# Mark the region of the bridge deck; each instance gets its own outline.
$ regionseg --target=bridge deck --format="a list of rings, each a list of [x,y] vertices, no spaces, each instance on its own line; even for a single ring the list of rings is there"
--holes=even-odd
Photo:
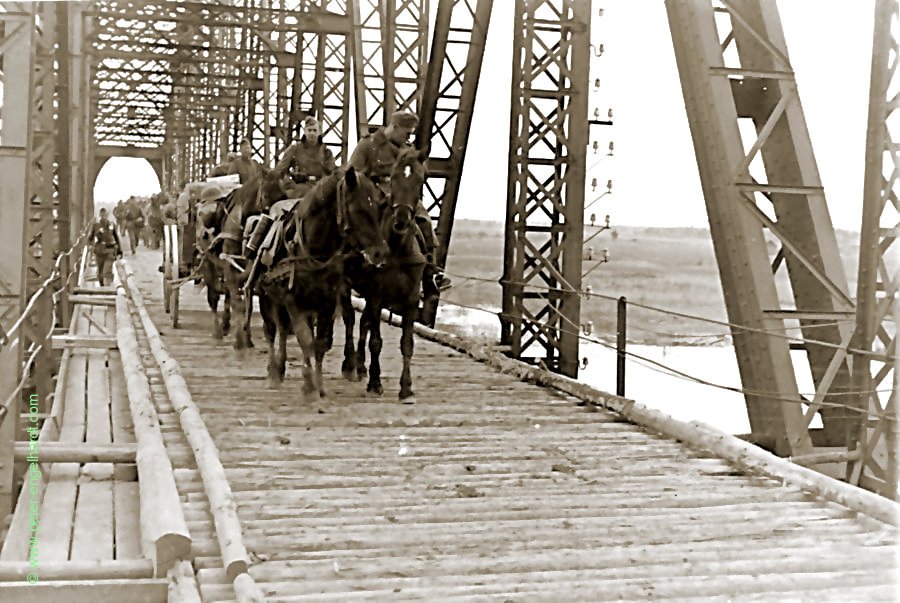
[[[132,263],[149,311],[180,368],[215,440],[237,501],[246,544],[255,563],[250,572],[274,601],[423,600],[572,600],[719,597],[749,600],[814,596],[826,600],[894,600],[896,584],[897,530],[832,503],[820,501],[775,480],[742,474],[729,464],[631,424],[558,391],[526,384],[448,348],[417,338],[413,377],[418,403],[409,407],[396,401],[399,360],[397,329],[386,326],[383,358],[386,392],[382,400],[365,397],[363,383],[348,383],[339,378],[341,328],[337,328],[335,348],[326,360],[329,401],[308,404],[301,397],[296,343],[289,348],[288,380],[278,392],[265,388],[265,342],[259,328],[254,328],[255,349],[240,363],[226,342],[213,342],[204,297],[189,284],[181,290],[181,329],[171,330],[161,304],[157,254],[142,250]],[[216,558],[217,546],[209,521],[192,525],[200,590],[205,601],[231,600],[235,595]],[[177,480],[191,513],[202,517],[208,508],[197,471],[178,469]]]

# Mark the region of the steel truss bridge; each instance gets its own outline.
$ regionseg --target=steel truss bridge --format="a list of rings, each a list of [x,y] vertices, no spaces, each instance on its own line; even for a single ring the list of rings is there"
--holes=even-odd
[[[0,242],[0,397],[0,510],[11,512],[25,466],[21,446],[29,417],[27,392],[41,402],[36,415],[48,425],[54,399],[71,388],[58,377],[62,348],[111,346],[109,324],[85,310],[101,299],[85,288],[84,229],[93,214],[93,184],[107,159],[122,156],[147,158],[166,191],[201,178],[245,136],[251,139],[255,158],[271,166],[309,113],[322,119],[324,140],[342,163],[358,136],[382,124],[392,111],[406,107],[421,116],[415,144],[430,151],[424,196],[440,241],[438,263],[446,263],[493,0],[436,0],[433,28],[429,0],[97,1],[91,2],[0,2]],[[776,5],[772,0],[666,0],[666,8],[751,427],[753,444],[805,467],[838,475],[845,483],[897,499],[897,314],[898,154],[892,135],[897,104],[898,0],[876,0],[866,154],[864,190],[855,292],[849,290]],[[599,3],[575,0],[515,0],[515,11],[500,347],[508,356],[571,378],[577,375],[582,274],[591,28]],[[84,450],[71,453],[83,463],[126,463],[134,454],[120,448],[94,457]],[[811,373],[816,391],[812,398],[800,396],[798,373]],[[742,138],[741,123],[753,123],[755,139]],[[795,348],[806,352],[803,367],[791,359]],[[433,325],[437,306],[426,307],[425,322]],[[786,276],[788,292],[775,287]],[[824,427],[809,428],[817,415]]]

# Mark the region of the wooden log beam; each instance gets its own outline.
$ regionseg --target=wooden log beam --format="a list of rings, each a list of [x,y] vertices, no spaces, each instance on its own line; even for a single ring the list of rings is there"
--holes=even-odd
[[[115,301],[114,296],[108,295],[80,295],[74,294],[69,296],[69,301],[74,304],[76,303],[92,305],[98,305],[112,307],[115,305]]]
[[[136,445],[126,444],[93,445],[80,443],[62,442],[20,442],[15,442],[14,451],[14,458],[18,461],[26,460],[30,462],[51,463],[59,462],[98,463],[134,463],[136,459]]]
[[[27,581],[0,582],[0,592],[3,600],[18,603],[45,603],[49,601],[64,601],[68,603],[119,603],[127,601],[129,603],[158,603],[166,600],[168,581],[164,579],[118,579],[114,580],[66,580],[42,582],[30,585]]]
[[[199,592],[199,588],[192,565],[190,561],[181,561],[174,566],[169,571],[168,576],[170,583],[168,597],[168,603],[201,603],[202,600]]]
[[[151,392],[148,379],[143,371],[137,340],[131,321],[124,292],[120,289],[117,295],[116,318],[116,332],[129,399],[137,446],[136,455],[139,477],[141,536],[145,555],[154,561],[155,576],[163,576],[178,560],[187,558],[191,548],[191,540],[174,478],[173,469],[166,452],[157,417],[151,401]]]
[[[115,338],[108,336],[86,335],[56,335],[51,337],[52,343],[52,349],[56,350],[61,349],[82,348],[105,349],[115,349],[118,345]]]
[[[859,488],[786,460],[699,421],[683,422],[629,399],[601,391],[567,377],[553,373],[497,353],[482,345],[451,334],[415,323],[415,333],[421,337],[460,351],[503,372],[524,380],[557,389],[587,402],[614,411],[631,422],[680,441],[692,447],[712,453],[749,474],[762,475],[773,478],[891,525],[900,525],[900,504],[867,490]],[[381,319],[400,327],[400,318],[383,310]],[[366,306],[364,300],[354,297],[352,301],[355,308],[360,311]]]
[[[14,562],[16,561],[0,562],[0,581],[25,581],[29,573],[37,573],[40,581],[57,580],[115,580],[153,578],[153,565],[151,560],[145,559],[134,559],[122,560],[113,560],[79,561],[42,561],[37,568],[27,561]]]
[[[116,264],[120,277],[139,315],[153,354],[160,367],[171,404],[178,413],[183,431],[193,449],[196,461],[211,508],[223,563],[228,578],[248,596],[263,599],[262,591],[247,573],[249,566],[249,556],[243,542],[243,537],[236,504],[216,446],[206,427],[181,373],[177,362],[168,352],[144,305],[142,296],[135,282],[134,273],[126,261],[121,261]],[[236,581],[241,574],[247,574],[246,578]]]

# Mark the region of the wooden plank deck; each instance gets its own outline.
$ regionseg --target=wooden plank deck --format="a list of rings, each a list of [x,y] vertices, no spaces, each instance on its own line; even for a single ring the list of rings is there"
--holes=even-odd
[[[166,580],[152,579],[152,566],[149,561],[142,565],[137,479],[134,463],[92,463],[58,462],[41,464],[44,479],[38,517],[36,568],[22,569],[28,558],[29,497],[20,498],[12,520],[13,526],[0,551],[0,601],[89,601],[96,603],[107,601],[166,601]],[[55,441],[72,445],[134,444],[134,437],[120,356],[116,349],[91,347],[90,338],[115,336],[115,310],[102,305],[76,304],[73,313],[72,344],[64,350],[60,373],[61,384],[57,390],[51,415],[42,429],[40,442]],[[111,571],[132,574],[131,579],[99,579],[95,577]],[[27,584],[24,579],[24,572],[32,572],[38,576],[38,584]],[[87,337],[85,346],[77,345],[78,337]],[[71,575],[72,571],[83,574],[83,580]]]
[[[383,378],[387,392],[381,400],[364,396],[364,384],[339,379],[342,328],[336,329],[335,347],[326,360],[328,400],[310,404],[301,397],[296,343],[289,346],[288,380],[280,390],[265,389],[265,343],[257,323],[253,332],[257,348],[239,362],[227,341],[213,342],[204,297],[189,284],[181,289],[181,329],[172,329],[162,308],[158,253],[142,250],[131,260],[149,311],[182,372],[216,442],[239,507],[245,541],[254,562],[250,572],[272,601],[525,600],[569,601],[672,599],[871,601],[897,601],[897,529],[769,478],[744,474],[735,467],[551,389],[526,384],[448,348],[417,338],[413,368],[418,404],[406,407],[395,400],[400,365],[397,329],[384,327]],[[188,502],[198,581],[204,601],[231,601],[235,595],[224,574],[197,470],[176,468],[179,490]]]

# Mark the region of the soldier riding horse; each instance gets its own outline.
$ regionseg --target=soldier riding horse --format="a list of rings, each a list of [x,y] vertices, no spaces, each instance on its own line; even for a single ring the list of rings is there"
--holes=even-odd
[[[326,396],[322,378],[323,356],[332,345],[333,323],[339,295],[343,286],[344,259],[347,253],[357,253],[365,264],[380,266],[388,249],[378,225],[377,192],[373,183],[352,168],[336,172],[317,183],[302,199],[284,201],[289,206],[270,224],[262,223],[268,234],[259,247],[258,258],[266,267],[261,271],[256,288],[266,336],[269,342],[268,378],[270,387],[278,387],[285,377],[286,336],[293,331],[299,343],[304,357],[304,393]]]
[[[414,403],[410,366],[413,353],[413,324],[418,316],[419,293],[427,260],[417,240],[416,213],[425,177],[423,161],[427,156],[427,151],[418,151],[410,147],[400,152],[390,172],[390,196],[382,200],[380,223],[381,232],[388,244],[389,254],[383,266],[374,266],[357,256],[350,256],[345,263],[345,272],[350,285],[365,299],[366,305],[361,317],[358,346],[355,350],[353,333],[355,314],[351,302],[349,286],[345,291],[341,302],[346,334],[342,371],[346,379],[355,380],[365,374],[365,350],[367,339],[370,356],[367,391],[379,396],[384,392],[381,381],[380,354],[383,345],[380,330],[380,313],[382,308],[387,308],[401,317],[402,332],[400,346],[403,359],[399,397],[405,403]]]

